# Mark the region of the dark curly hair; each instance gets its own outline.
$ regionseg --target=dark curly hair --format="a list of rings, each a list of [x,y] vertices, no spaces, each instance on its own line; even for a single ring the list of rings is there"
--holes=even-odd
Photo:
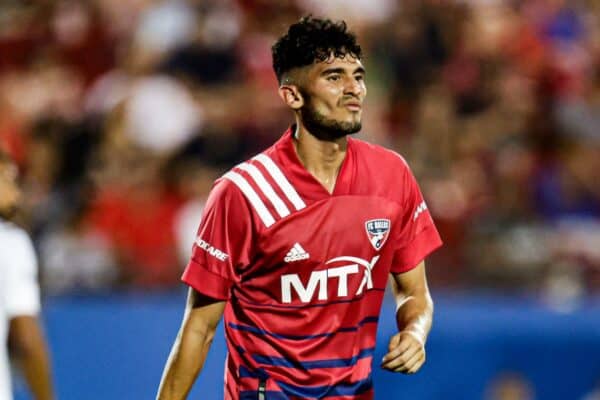
[[[335,22],[329,19],[322,19],[305,16],[298,22],[291,25],[285,35],[278,39],[272,47],[273,68],[280,84],[285,73],[295,68],[309,65],[316,61],[326,61],[333,52],[335,57],[342,57],[348,54],[355,58],[361,58],[362,51],[356,40],[355,34],[347,30],[347,24],[343,21]]]

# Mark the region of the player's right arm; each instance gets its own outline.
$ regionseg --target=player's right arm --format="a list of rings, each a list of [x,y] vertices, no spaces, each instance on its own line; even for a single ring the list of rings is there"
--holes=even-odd
[[[222,316],[226,302],[210,298],[201,294],[194,289],[190,288],[182,324],[165,367],[158,391],[157,400],[177,400],[186,398],[195,380],[202,368],[216,331],[219,322]]]
[[[234,184],[223,178],[216,183],[207,200],[189,262],[181,278],[190,288],[183,321],[166,365],[159,388],[157,400],[185,399],[204,363],[218,324],[223,315],[225,306],[231,295],[232,288],[240,281],[235,267],[248,265],[252,254],[252,223],[244,197]]]

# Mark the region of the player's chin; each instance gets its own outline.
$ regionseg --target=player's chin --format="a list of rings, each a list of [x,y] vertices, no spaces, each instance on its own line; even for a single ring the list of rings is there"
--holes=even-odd
[[[346,122],[351,123],[359,123],[360,125],[362,118],[362,110],[357,110],[359,111],[349,111],[345,119],[346,119]]]
[[[341,127],[346,133],[351,134],[359,132],[362,128],[361,118],[348,118],[343,120],[342,120],[340,124]]]

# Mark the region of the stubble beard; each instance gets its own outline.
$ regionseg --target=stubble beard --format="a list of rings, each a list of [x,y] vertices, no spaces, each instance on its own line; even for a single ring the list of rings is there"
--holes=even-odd
[[[360,131],[362,127],[361,121],[352,122],[340,121],[328,118],[322,114],[313,106],[309,95],[303,93],[306,103],[301,109],[302,122],[308,131],[314,136],[320,140],[327,141],[332,141],[343,137],[347,135],[356,133]]]

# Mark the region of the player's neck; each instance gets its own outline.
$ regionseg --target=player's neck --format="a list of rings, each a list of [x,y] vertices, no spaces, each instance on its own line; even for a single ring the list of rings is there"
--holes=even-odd
[[[347,145],[348,141],[346,136],[330,141],[320,140],[309,132],[301,125],[297,125],[294,134],[294,142],[297,155],[304,166],[326,189],[329,193],[333,192],[339,171],[347,152]]]

